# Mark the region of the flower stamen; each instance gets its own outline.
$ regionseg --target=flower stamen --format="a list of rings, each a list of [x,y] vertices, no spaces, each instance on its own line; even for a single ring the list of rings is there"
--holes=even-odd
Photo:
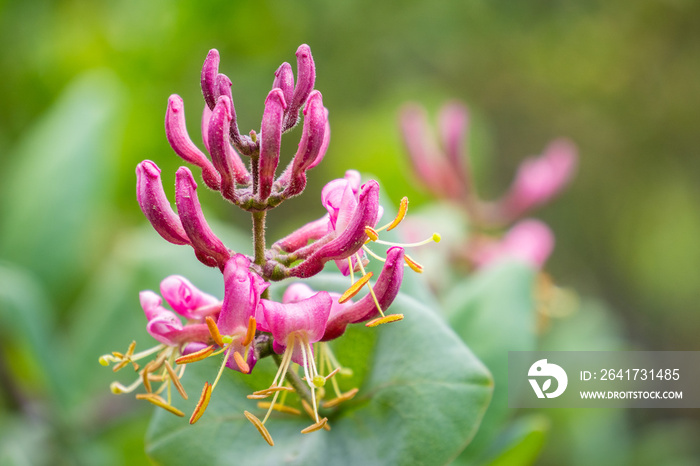
[[[263,422],[262,422],[254,415],[248,411],[244,411],[245,417],[254,425],[265,440],[270,446],[275,446],[271,436],[269,432],[265,427]]]
[[[190,425],[196,423],[201,417],[204,413],[207,407],[210,400],[213,387],[207,382],[205,382],[200,398],[193,412],[189,421]]]
[[[372,277],[374,273],[369,272],[358,280],[353,283],[341,296],[337,302],[341,304],[346,302],[357,294],[365,284],[367,284]]]
[[[178,409],[173,406],[169,404],[161,397],[155,394],[148,393],[146,394],[137,394],[136,397],[138,399],[144,399],[155,405],[164,409],[180,417],[184,417],[184,413]]]
[[[318,421],[314,424],[300,431],[303,435],[309,433],[314,432],[323,428],[327,425],[328,419],[329,418],[325,417]]]
[[[211,336],[214,341],[219,347],[223,347],[224,343],[221,334],[215,321],[211,316],[207,316],[205,320]]]
[[[272,409],[279,412],[295,415],[301,415],[301,411],[299,410],[285,405],[280,402],[273,405],[269,402],[258,402],[257,404],[258,408],[265,409]]]
[[[182,397],[186,400],[188,399],[187,393],[181,383],[177,374],[168,361],[165,361],[165,367],[170,377],[170,379],[173,384]]]
[[[375,327],[382,324],[403,320],[404,316],[403,314],[390,314],[388,315],[383,315],[382,317],[374,319],[366,323],[366,327]]]
[[[356,387],[347,392],[340,395],[333,399],[327,401],[323,403],[323,408],[331,408],[336,406],[343,402],[347,401],[353,398],[360,390]]]
[[[409,267],[415,272],[418,273],[422,273],[423,271],[423,266],[407,255],[409,254],[404,254],[404,260]]]
[[[181,356],[175,360],[176,364],[186,364],[199,361],[205,359],[211,355],[212,355],[215,346],[211,345],[207,347],[195,352],[185,355]]]

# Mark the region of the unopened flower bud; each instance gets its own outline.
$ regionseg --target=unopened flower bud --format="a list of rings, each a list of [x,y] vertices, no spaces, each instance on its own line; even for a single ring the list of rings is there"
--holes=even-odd
[[[137,165],[137,199],[142,211],[157,232],[166,240],[174,244],[190,244],[190,241],[177,214],[173,210],[164,192],[160,175],[160,170],[154,162],[147,160]]]
[[[275,73],[275,78],[273,82],[272,89],[278,88],[282,90],[284,96],[285,102],[290,103],[292,100],[294,92],[294,77],[290,63],[284,62],[277,70]]]
[[[196,146],[189,137],[186,127],[183,99],[179,96],[174,94],[170,96],[166,112],[165,123],[165,130],[168,141],[177,155],[187,162],[202,168],[202,176],[206,185],[215,190],[219,189],[221,180],[219,175],[210,161]]]
[[[235,182],[246,184],[250,181],[250,176],[240,157],[231,146],[229,138],[229,129],[232,119],[230,98],[222,94],[218,99],[213,111],[208,128],[208,140],[213,164],[221,176],[221,191],[228,199],[235,199]]]
[[[217,236],[212,232],[203,215],[196,191],[196,184],[189,169],[180,166],[176,174],[176,204],[183,227],[195,250],[215,259],[221,269],[230,256],[230,252]]]
[[[265,103],[265,108],[262,119],[260,141],[259,174],[259,197],[261,201],[267,199],[270,195],[274,179],[274,175],[279,161],[281,143],[283,118],[286,105],[282,90],[276,88],[269,93]]]
[[[220,59],[219,52],[215,49],[211,49],[205,59],[201,74],[201,87],[206,104],[212,109],[215,107],[218,94],[218,70]]]
[[[291,176],[290,183],[285,190],[285,194],[292,196],[302,192],[306,184],[306,176],[305,172],[318,158],[324,143],[324,137],[327,124],[327,115],[323,105],[321,93],[317,90],[312,92],[307,101],[304,111],[304,121],[302,137],[292,163]]]
[[[314,86],[315,80],[315,67],[309,46],[303,43],[297,50],[296,54],[297,58],[297,81],[291,102],[288,102],[287,114],[284,127],[284,132],[294,127],[298,121],[299,117],[299,111],[305,103]]]

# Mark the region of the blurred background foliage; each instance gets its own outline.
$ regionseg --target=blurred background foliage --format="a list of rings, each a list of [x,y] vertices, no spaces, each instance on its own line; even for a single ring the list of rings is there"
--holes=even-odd
[[[209,273],[177,247],[159,244],[135,203],[135,165],[150,158],[162,168],[166,191],[180,162],[164,140],[163,119],[168,95],[176,92],[184,98],[190,133],[197,144],[202,101],[198,83],[201,64],[209,48],[220,49],[222,71],[230,76],[241,130],[257,129],[274,70],[283,61],[293,62],[298,44],[309,43],[317,66],[317,84],[330,111],[332,142],[324,163],[312,172],[306,196],[288,203],[270,218],[271,239],[323,213],[318,196],[325,181],[353,168],[379,176],[393,203],[406,193],[415,207],[429,200],[415,183],[399,135],[396,112],[405,101],[417,101],[433,113],[448,99],[460,99],[470,107],[472,126],[469,146],[480,192],[495,198],[507,187],[520,160],[539,153],[554,137],[567,136],[580,147],[580,170],[574,183],[562,197],[537,213],[555,232],[558,244],[547,268],[556,283],[596,299],[582,305],[575,321],[553,325],[539,346],[556,350],[577,340],[587,349],[640,348],[659,350],[699,350],[700,166],[698,129],[700,96],[700,3],[692,0],[589,1],[370,1],[366,0],[221,2],[113,0],[109,2],[0,0],[0,254],[0,345],[1,349],[0,462],[25,465],[40,462],[121,464],[128,455],[146,461],[142,452],[145,412],[120,399],[104,407],[111,375],[99,370],[97,355],[126,345],[135,332],[145,333],[136,298],[137,289],[154,288],[165,274],[185,273],[199,286]],[[544,446],[543,463],[559,464],[568,455],[585,454],[601,437],[600,423],[610,426],[606,444],[616,460],[646,464],[673,451],[681,465],[692,453],[683,439],[697,432],[697,413],[638,410],[633,413],[582,414],[546,413],[557,428]],[[207,215],[247,230],[250,219],[203,194]],[[288,158],[295,150],[298,129],[282,143]],[[26,446],[46,441],[55,448],[40,451]],[[544,421],[538,417],[528,432],[536,437]],[[158,256],[162,263],[143,261]]]

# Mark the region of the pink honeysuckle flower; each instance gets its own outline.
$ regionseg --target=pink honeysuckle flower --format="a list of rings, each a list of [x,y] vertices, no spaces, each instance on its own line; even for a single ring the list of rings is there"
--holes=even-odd
[[[271,438],[264,426],[281,390],[286,390],[283,385],[288,369],[293,361],[302,366],[305,380],[311,391],[311,400],[315,420],[315,424],[301,432],[304,433],[323,428],[328,418],[319,419],[318,412],[318,401],[315,390],[325,384],[326,378],[319,374],[313,353],[312,344],[319,341],[323,335],[333,300],[328,292],[322,291],[308,297],[294,302],[282,303],[261,299],[260,306],[268,331],[272,333],[273,339],[273,348],[276,353],[283,354],[277,373],[274,378],[269,389],[261,391],[267,394],[274,392],[274,396],[264,420],[260,421],[253,416],[247,416],[256,426],[272,446]],[[306,291],[297,289],[294,297],[300,297]]]
[[[270,285],[258,275],[250,270],[250,260],[242,254],[235,254],[228,260],[224,269],[224,280],[225,286],[224,299],[217,323],[218,330],[222,336],[229,340],[227,354],[238,353],[239,357],[226,357],[226,365],[231,368],[246,373],[250,372],[257,361],[255,352],[251,347],[252,341],[245,341],[247,335],[251,330],[251,317],[254,326],[256,312],[261,295]],[[240,367],[240,360],[246,361],[248,367]]]
[[[202,176],[206,185],[215,190],[220,189],[221,177],[210,160],[196,146],[189,137],[186,127],[184,105],[182,98],[175,94],[169,96],[165,120],[165,127],[166,137],[168,141],[175,153],[187,162],[202,168]]]
[[[295,303],[314,296],[317,293],[313,289],[304,283],[298,282],[289,286],[285,291],[283,295],[282,301],[284,304],[291,303]],[[329,320],[346,309],[354,304],[351,299],[340,304],[341,293],[328,292],[332,300],[332,303],[329,315]]]
[[[284,112],[287,106],[282,89],[277,88],[270,91],[266,100],[261,126],[260,145],[258,195],[260,200],[263,201],[269,197],[272,189],[275,172],[279,161],[280,153]]]
[[[188,280],[184,277],[177,275],[172,275],[161,281],[160,288],[161,294],[165,300],[173,310],[187,319],[202,319],[209,315],[217,314],[221,309],[221,301],[209,294],[203,292],[197,288]]]
[[[353,195],[341,196],[341,203],[337,209],[333,207],[329,208],[329,232],[321,239],[308,247],[309,249],[302,248],[296,252],[304,258],[303,262],[289,270],[289,275],[297,277],[310,277],[321,271],[325,263],[331,260],[338,260],[347,259],[359,251],[368,238],[364,228],[376,226],[380,209],[378,200],[379,192],[379,186],[376,181],[370,180],[361,187],[356,201]],[[348,190],[352,194],[352,186]],[[332,224],[335,216],[335,225]]]
[[[191,342],[198,342],[203,343],[207,342],[211,339],[207,325],[202,323],[189,323],[184,326],[176,314],[162,307],[162,300],[158,295],[151,291],[142,291],[139,296],[141,304],[148,321],[147,328],[148,333],[156,340],[168,346],[177,346]]]
[[[373,287],[373,292],[354,303],[348,306],[335,308],[333,313],[329,317],[322,341],[328,341],[343,335],[348,324],[363,322],[373,318],[391,305],[397,295],[403,278],[404,264],[404,249],[400,247],[391,247],[387,252],[386,261],[378,279]]]
[[[465,182],[468,178],[466,160],[458,163],[455,159],[462,155],[457,147],[464,139],[466,131],[466,109],[453,106],[447,107],[443,110],[441,122],[447,125],[442,131],[443,142],[448,155],[440,149],[428,124],[425,112],[419,105],[408,105],[402,110],[400,119],[404,142],[411,159],[414,170],[419,179],[431,192],[440,197],[451,199],[462,200],[467,192]]]
[[[345,173],[345,178],[331,181],[322,189],[322,204],[328,209],[330,224],[329,230],[333,231],[336,235],[347,228],[352,217],[359,205],[360,173],[354,170],[350,170]],[[336,260],[336,264],[343,275],[347,276],[350,272],[350,264],[346,258]],[[377,218],[373,223],[364,226],[375,227],[377,222],[382,215],[382,210],[380,205],[378,208]],[[356,254],[351,257],[353,269],[357,267],[358,258]],[[360,260],[364,257],[364,253],[361,249],[357,251]]]
[[[310,344],[319,341],[323,336],[333,300],[328,292],[322,291],[299,301],[285,303],[279,303],[264,299],[260,301],[266,324],[274,337],[273,348],[279,355],[289,350],[293,353],[291,357],[293,361],[301,365],[305,364],[305,359],[312,359],[312,353]]]
[[[540,221],[532,219],[527,219],[519,222],[512,227],[501,240],[484,238],[476,241],[469,250],[469,258],[479,267],[484,267],[504,259],[511,258],[519,259],[538,269],[543,267],[554,247],[554,235],[546,224]]]
[[[136,171],[137,177],[137,199],[142,211],[157,232],[168,242],[180,245],[191,244],[180,219],[173,210],[164,192],[160,175],[160,170],[156,164],[148,159],[137,165]]]
[[[509,191],[498,204],[501,215],[511,220],[519,217],[528,211],[547,202],[560,192],[569,182],[573,176],[577,165],[577,151],[575,146],[567,140],[556,140],[548,145],[541,157],[526,159],[520,166]]]
[[[196,193],[197,185],[189,169],[181,166],[176,173],[176,202],[178,213],[185,231],[200,260],[204,257],[213,259],[222,270],[230,255],[230,251],[212,231],[205,219]],[[211,262],[205,262],[206,265],[211,265]]]

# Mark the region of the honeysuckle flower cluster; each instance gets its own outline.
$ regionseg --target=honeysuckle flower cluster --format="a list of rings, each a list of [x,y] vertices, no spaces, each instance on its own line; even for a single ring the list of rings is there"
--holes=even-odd
[[[158,166],[148,159],[137,165],[137,199],[143,213],[161,237],[172,244],[190,246],[199,262],[221,270],[224,287],[223,300],[203,292],[182,276],[170,276],[161,281],[160,294],[144,290],[139,297],[147,322],[147,331],[159,344],[137,353],[133,341],[125,353],[115,352],[100,357],[102,365],[112,365],[115,371],[131,365],[138,375],[130,386],[115,382],[111,386],[113,393],[128,393],[143,388],[136,396],[183,417],[174,399],[173,388],[186,400],[188,396],[181,382],[187,365],[212,357],[220,357],[220,369],[211,382],[206,381],[189,423],[195,423],[204,414],[216,386],[226,368],[250,375],[259,359],[272,355],[279,368],[269,387],[250,393],[248,399],[273,399],[258,402],[257,408],[267,410],[262,419],[246,409],[244,414],[270,445],[274,444],[266,424],[273,410],[298,416],[302,413],[289,402],[288,395],[295,391],[312,422],[302,433],[331,428],[323,413],[352,398],[359,389],[342,392],[334,376],[345,371],[326,342],[342,336],[348,325],[365,322],[368,328],[403,319],[403,315],[385,313],[398,294],[405,267],[421,273],[423,267],[406,254],[404,247],[441,240],[436,233],[418,244],[402,245],[379,240],[381,231],[394,229],[406,216],[408,200],[402,198],[397,216],[385,225],[378,226],[383,210],[379,204],[379,184],[372,179],[362,184],[359,172],[351,170],[325,186],[320,200],[328,213],[267,247],[265,235],[266,214],[286,200],[305,191],[307,172],[322,161],[329,144],[330,129],[321,94],[315,87],[315,65],[308,45],[298,47],[296,83],[291,65],[284,63],[276,70],[272,88],[265,101],[260,131],[239,132],[229,77],[219,72],[219,53],[211,49],[200,74],[205,104],[201,123],[203,142],[209,157],[193,143],[186,130],[183,99],[176,95],[169,97],[165,119],[165,135],[176,155],[201,170],[202,183],[236,206],[251,213],[255,256],[250,257],[229,249],[207,223],[197,196],[198,185],[189,167],[180,167],[176,174],[174,211],[163,187]],[[350,286],[344,294],[312,289],[298,280],[287,288],[281,303],[270,299],[268,291],[271,282],[312,277],[330,264],[349,277]],[[277,176],[282,136],[298,123],[303,112],[303,127],[298,149],[284,170]],[[365,267],[372,258],[383,262],[382,271],[376,279]],[[369,248],[375,244],[389,246],[384,254]],[[323,388],[330,379],[332,390]]]
[[[457,205],[469,216],[470,238],[453,254],[465,259],[473,266],[480,267],[506,257],[517,257],[538,268],[543,266],[554,247],[554,236],[548,226],[539,220],[523,218],[526,214],[550,201],[570,182],[575,172],[577,163],[577,151],[573,144],[563,139],[552,141],[540,156],[527,159],[522,162],[508,191],[499,200],[489,201],[482,200],[475,188],[465,147],[468,127],[468,111],[461,103],[450,102],[441,109],[438,119],[439,144],[430,128],[424,110],[416,104],[406,106],[401,113],[401,124],[404,140],[414,169],[421,183],[435,196]],[[492,231],[505,228],[509,230],[501,237],[494,237]]]

